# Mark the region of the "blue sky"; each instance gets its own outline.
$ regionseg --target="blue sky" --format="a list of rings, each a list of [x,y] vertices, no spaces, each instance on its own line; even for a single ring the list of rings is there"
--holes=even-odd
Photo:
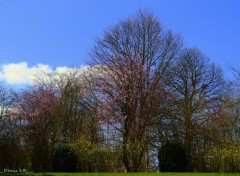
[[[106,28],[115,24],[120,20],[132,15],[139,9],[145,9],[153,12],[159,19],[166,29],[172,29],[174,32],[183,35],[186,47],[197,47],[211,59],[215,63],[221,65],[228,76],[230,75],[229,66],[240,67],[240,8],[240,0],[0,0],[0,79],[4,80],[10,77],[20,79],[16,77],[22,69],[25,76],[39,69],[54,71],[57,69],[61,69],[69,67],[77,67],[85,64],[89,57],[88,53],[93,45],[95,37],[101,37]],[[14,83],[14,79],[10,83]]]

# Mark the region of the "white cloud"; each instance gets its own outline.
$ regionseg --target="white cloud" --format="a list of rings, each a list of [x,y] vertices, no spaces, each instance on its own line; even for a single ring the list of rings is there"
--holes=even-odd
[[[35,76],[39,75],[42,73],[64,73],[77,69],[75,68],[71,68],[63,66],[64,67],[58,67],[54,70],[53,71],[49,65],[42,64],[38,64],[34,66],[30,67],[27,62],[21,62],[19,63],[13,63],[2,65],[0,68],[0,80],[3,81],[4,81],[9,84],[26,84],[33,83]]]
[[[71,68],[64,66],[62,67],[57,67],[55,71],[56,73],[60,73],[61,74],[73,71],[75,68]]]

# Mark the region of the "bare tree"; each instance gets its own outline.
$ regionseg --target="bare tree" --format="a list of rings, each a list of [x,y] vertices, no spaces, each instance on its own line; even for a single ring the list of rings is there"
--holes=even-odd
[[[40,172],[45,171],[49,171],[51,167],[51,154],[52,150],[55,140],[56,133],[55,125],[56,120],[54,118],[53,113],[54,105],[57,100],[55,93],[52,89],[47,89],[44,87],[38,86],[34,86],[30,89],[26,90],[19,95],[19,100],[16,107],[17,111],[16,112],[21,123],[21,130],[24,135],[24,139],[25,147],[28,149],[30,156],[32,170]]]
[[[96,84],[99,106],[98,115],[101,121],[112,125],[120,134],[120,139],[122,147],[123,162],[127,172],[133,172],[138,171],[139,167],[142,163],[144,153],[147,152],[148,144],[148,131],[152,121],[158,112],[159,102],[167,96],[164,90],[165,86],[162,80],[171,62],[179,52],[182,43],[179,37],[175,35],[170,31],[165,31],[159,21],[150,13],[140,11],[134,17],[130,17],[105,31],[103,38],[98,39],[92,51],[92,64],[98,71],[99,76]]]
[[[84,83],[84,73],[88,71],[85,67],[84,69],[78,68],[80,69],[73,69],[66,71],[63,73],[58,73],[44,74],[40,77],[36,79],[36,85],[50,88],[54,90],[57,97],[58,97],[58,101],[55,103],[53,112],[58,120],[57,125],[58,137],[58,141],[67,142],[71,142],[77,140],[80,134],[82,135],[85,134],[90,135],[96,139],[97,128],[96,124],[98,124],[95,117],[89,110],[88,106],[92,106],[92,102],[87,102],[88,90],[86,90],[91,88]]]
[[[94,105],[92,101],[88,97],[88,92],[90,92],[90,86],[84,81],[87,76],[88,69],[84,68],[83,69],[79,68],[80,69],[73,69],[66,71],[63,73],[58,73],[44,74],[37,78],[35,83],[37,87],[45,87],[43,88],[54,90],[55,100],[51,110],[51,117],[54,121],[54,131],[56,143],[73,144],[76,151],[82,151],[80,148],[81,145],[75,145],[76,143],[80,144],[86,139],[82,137],[86,135],[87,142],[91,142],[91,146],[97,146],[100,141],[100,127],[95,114],[93,113]],[[96,158],[90,157],[94,154],[89,154],[89,158],[86,157],[88,152],[84,151],[79,158],[79,171],[85,171],[83,166],[86,166],[87,171],[91,171],[97,163]],[[92,107],[90,112],[89,107]],[[92,153],[89,148],[89,153]],[[85,156],[84,161],[82,156]]]
[[[16,95],[12,90],[8,89],[1,84],[0,87],[0,170],[2,170],[5,168],[18,168],[20,164],[19,157],[18,159],[20,152],[21,148],[19,146],[19,130],[16,124],[16,119],[12,116],[11,115],[12,108],[13,108],[16,101]]]
[[[204,127],[208,122],[210,120],[209,115],[217,108],[221,105],[221,101],[224,93],[224,86],[225,84],[222,76],[222,72],[221,68],[209,63],[209,59],[205,56],[197,49],[185,49],[180,56],[172,68],[172,72],[169,87],[169,91],[172,92],[173,98],[173,104],[169,121],[169,125],[172,125],[171,129],[174,140],[179,140],[184,143],[186,149],[189,156],[194,156],[200,149],[205,144],[204,137]]]

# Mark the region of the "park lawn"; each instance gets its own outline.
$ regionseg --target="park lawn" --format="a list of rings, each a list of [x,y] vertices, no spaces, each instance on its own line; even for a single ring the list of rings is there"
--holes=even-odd
[[[70,175],[77,176],[240,176],[240,173],[24,173],[18,174],[14,173],[16,174],[4,174],[1,176],[13,176],[11,175],[18,176],[72,176]]]

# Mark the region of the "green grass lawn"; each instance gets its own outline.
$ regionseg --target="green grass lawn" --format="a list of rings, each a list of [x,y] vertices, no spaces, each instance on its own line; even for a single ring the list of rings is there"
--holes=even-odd
[[[15,174],[17,173],[12,174],[8,174],[4,173],[3,176],[13,176],[11,175],[18,176],[72,176],[70,175],[77,176],[238,176],[238,175],[240,176],[240,173],[29,173]]]

